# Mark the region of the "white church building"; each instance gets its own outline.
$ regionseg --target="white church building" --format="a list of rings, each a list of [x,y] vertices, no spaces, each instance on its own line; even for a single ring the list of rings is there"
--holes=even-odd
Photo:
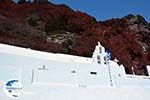
[[[77,56],[62,54],[57,54],[44,52],[13,46],[2,44],[0,44],[0,100],[150,100],[150,76],[127,75],[124,68],[122,64],[119,66],[116,61],[109,60],[110,55],[106,55],[109,54],[105,52],[105,48],[99,43],[98,43],[93,54],[92,58],[81,57]],[[150,67],[147,66],[148,71],[150,75]]]

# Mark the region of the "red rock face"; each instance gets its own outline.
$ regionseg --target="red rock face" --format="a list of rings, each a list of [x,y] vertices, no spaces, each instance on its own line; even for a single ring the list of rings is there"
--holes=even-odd
[[[95,18],[79,11],[74,11],[65,5],[57,5],[50,3],[42,3],[38,2],[30,3],[24,2],[24,0],[20,4],[16,4],[9,0],[0,0],[0,42],[2,43],[14,45],[43,51],[64,53],[82,56],[91,57],[97,43],[99,40],[105,48],[110,49],[112,55],[112,59],[117,58],[119,61],[119,63],[124,65],[128,73],[132,73],[131,67],[134,67],[136,74],[146,75],[145,66],[150,63],[150,25],[146,22],[142,16],[138,15],[136,16],[131,14],[120,19],[112,19],[101,22],[96,21]]]

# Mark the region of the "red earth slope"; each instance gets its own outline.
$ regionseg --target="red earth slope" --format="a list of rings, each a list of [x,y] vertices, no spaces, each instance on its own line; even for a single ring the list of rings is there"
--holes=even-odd
[[[112,19],[104,21],[98,21],[93,17],[84,13],[79,11],[75,11],[65,5],[56,5],[48,2],[44,3],[36,2],[31,3],[29,2],[20,2],[18,5],[10,0],[0,0],[0,43],[2,43],[14,45],[33,49],[50,52],[55,52],[64,53],[82,56],[91,57],[95,47],[95,46],[99,40],[105,48],[109,49],[112,53],[112,59],[117,58],[119,61],[119,63],[124,65],[128,73],[132,73],[131,67],[134,67],[136,74],[147,75],[146,69],[146,65],[150,64],[150,25],[142,16],[138,15],[134,15],[130,14],[122,18]]]

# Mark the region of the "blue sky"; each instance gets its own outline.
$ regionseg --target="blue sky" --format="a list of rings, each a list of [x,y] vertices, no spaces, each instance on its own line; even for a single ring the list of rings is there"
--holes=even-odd
[[[93,16],[98,20],[106,20],[106,19],[122,17],[130,13],[135,14],[139,14],[145,17],[145,18],[149,23],[150,21],[150,0],[48,0],[56,4],[66,4],[70,7],[75,10],[79,10],[86,13],[91,15]]]

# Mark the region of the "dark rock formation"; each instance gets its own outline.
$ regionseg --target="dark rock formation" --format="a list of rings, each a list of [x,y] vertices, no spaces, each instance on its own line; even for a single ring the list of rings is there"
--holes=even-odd
[[[2,3],[6,2],[4,3],[8,2],[6,3],[12,3],[14,1],[10,0],[0,0],[0,2],[4,2]]]
[[[130,14],[122,18],[112,19],[104,21],[96,21],[95,18],[79,11],[74,11],[65,5],[56,5],[51,3],[47,3],[49,0],[36,0],[31,4],[25,2],[25,0],[20,0],[20,5],[15,3],[10,0],[0,0],[0,43],[2,43],[14,45],[29,48],[43,51],[64,53],[82,56],[91,57],[95,47],[99,40],[105,48],[109,48],[112,53],[112,59],[116,58],[120,61],[119,63],[124,65],[128,73],[132,73],[131,67],[134,67],[136,74],[146,75],[145,66],[150,64],[150,25],[142,16],[138,15],[134,15]]]
[[[20,4],[29,3],[25,0],[20,0],[16,3]]]
[[[48,0],[34,0],[34,3],[48,3]]]

